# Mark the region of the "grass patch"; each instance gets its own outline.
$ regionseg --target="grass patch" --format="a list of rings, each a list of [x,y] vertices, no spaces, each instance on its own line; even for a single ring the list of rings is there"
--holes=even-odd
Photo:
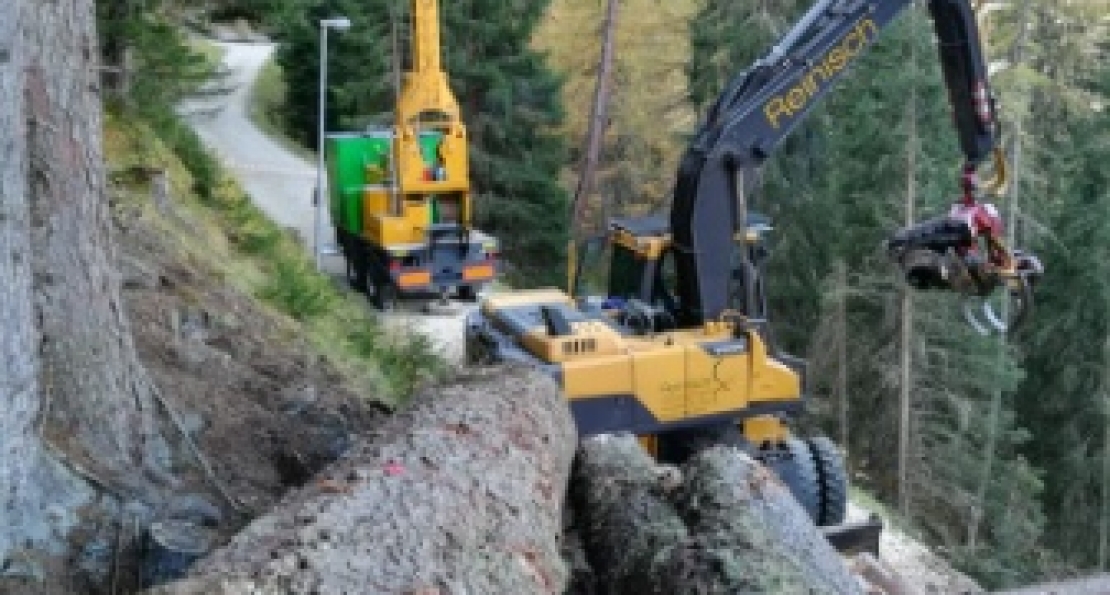
[[[272,136],[283,136],[283,129],[281,123],[281,116],[285,103],[286,85],[281,67],[271,58],[266,61],[250,90],[249,97],[249,115],[252,122],[258,127]]]
[[[191,50],[201,55],[206,62],[212,65],[217,65],[222,64],[225,52],[221,47],[209,40],[201,37],[191,36],[187,36],[186,43]]]
[[[304,336],[347,377],[356,391],[377,401],[393,405],[403,402],[422,381],[446,370],[427,337],[386,332],[361,298],[339,289],[328,277],[317,272],[304,246],[265,216],[214,158],[208,154],[193,131],[173,118],[147,123],[110,115],[106,116],[105,150],[115,183],[127,183],[127,172],[161,169],[169,175],[174,205],[179,209],[182,222],[175,232],[189,254],[222,274],[228,283],[258,298],[270,311],[286,316],[294,336]],[[149,191],[137,185],[131,195],[148,197]]]
[[[258,291],[259,296],[295,319],[301,321],[313,319],[324,315],[334,306],[330,283],[307,266],[303,260],[282,259],[275,262],[267,281]]]
[[[316,154],[291,138],[282,124],[284,111],[286,107],[286,84],[281,67],[272,57],[266,61],[249,91],[248,98],[248,115],[253,124],[281,145],[306,160],[313,162],[316,158]]]

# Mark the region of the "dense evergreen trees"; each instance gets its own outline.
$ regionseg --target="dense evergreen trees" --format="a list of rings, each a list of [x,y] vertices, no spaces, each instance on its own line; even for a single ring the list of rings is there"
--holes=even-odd
[[[878,248],[888,233],[905,224],[944,211],[957,193],[956,173],[961,157],[952,128],[929,19],[923,6],[911,7],[769,162],[754,206],[773,215],[776,226],[771,275],[777,337],[790,349],[810,355],[816,392],[815,421],[846,442],[858,478],[904,512],[955,560],[990,586],[1024,583],[1042,575],[1105,565],[1110,552],[1110,446],[1108,403],[1110,302],[1104,296],[1109,181],[1102,171],[1110,146],[1106,102],[1106,1],[1062,5],[1044,0],[1016,0],[995,4],[984,24],[1004,125],[1003,141],[1013,169],[1014,189],[997,203],[1016,232],[1015,243],[1042,253],[1049,269],[1032,326],[1006,343],[976,335],[962,320],[959,301],[951,296],[906,293]],[[749,66],[812,2],[710,1],[690,19],[689,102],[703,110],[730,78]],[[565,95],[581,99],[569,122],[584,119],[599,40],[579,45],[560,40],[559,33],[599,27],[603,3],[555,1],[539,41],[575,85]],[[633,72],[639,62],[618,42],[618,58]],[[630,159],[609,151],[608,175]],[[618,84],[632,105],[622,109],[642,109],[642,98]],[[620,110],[610,124],[610,147],[619,138]],[[581,127],[569,130],[571,143],[581,137]],[[845,403],[819,397],[848,394]]]
[[[957,192],[956,171],[961,158],[953,130],[928,16],[922,6],[907,9],[769,163],[757,207],[772,214],[777,228],[769,273],[778,335],[791,348],[811,353],[818,394],[848,394],[843,415],[828,403],[817,403],[818,420],[846,440],[852,463],[865,483],[890,500],[951,551],[972,552],[961,558],[991,584],[1020,581],[1043,525],[1037,474],[1016,452],[1029,436],[1013,413],[1011,393],[1021,377],[1012,350],[996,340],[978,337],[961,319],[959,302],[950,296],[906,294],[879,247],[887,235],[902,225],[945,211]],[[693,22],[694,55],[690,70],[692,99],[699,104],[711,101],[728,76],[747,67],[810,3],[770,7],[760,2],[711,3]],[[833,275],[838,261],[846,266],[846,275]],[[751,33],[738,41],[735,31]],[[763,48],[750,41],[763,38]]]
[[[1035,433],[1022,452],[1045,472],[1045,502],[1050,520],[1045,542],[1077,569],[1106,568],[1110,494],[1110,310],[1107,257],[1110,239],[1110,178],[1105,167],[1110,155],[1110,121],[1104,108],[1110,91],[1110,70],[1107,66],[1105,17],[1107,4],[1097,2],[1077,7],[1062,7],[1050,2],[1031,1],[1024,13],[1009,15],[1006,24],[1016,30],[1024,25],[1033,31],[1023,58],[1008,75],[1008,87],[1015,95],[1027,98],[1021,147],[1026,155],[1020,189],[1027,207],[1021,230],[1052,266],[1052,279],[1038,288],[1038,312],[1035,323],[1022,338],[1028,377],[1016,395],[1018,412]]]
[[[499,238],[517,282],[531,285],[560,283],[565,267],[561,264],[567,233],[567,195],[557,178],[566,158],[565,141],[555,132],[562,118],[558,79],[549,71],[540,55],[529,48],[532,32],[543,13],[545,2],[504,2],[493,0],[441,2],[443,59],[453,89],[459,101],[470,137],[470,159],[478,225]],[[291,134],[307,145],[315,145],[318,62],[318,19],[342,13],[354,22],[349,32],[329,37],[329,123],[330,130],[357,128],[372,123],[389,125],[394,99],[394,69],[392,31],[397,26],[401,60],[408,55],[409,20],[407,2],[332,0],[324,3],[291,1],[276,27],[284,42],[277,57],[286,75],[289,90],[287,116]]]

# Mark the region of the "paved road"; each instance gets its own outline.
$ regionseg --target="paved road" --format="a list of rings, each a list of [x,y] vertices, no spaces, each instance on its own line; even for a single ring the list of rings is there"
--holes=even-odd
[[[254,126],[248,116],[250,86],[274,50],[273,44],[217,43],[223,50],[230,77],[227,82],[236,89],[228,96],[219,98],[208,104],[190,105],[185,108],[197,110],[188,119],[204,141],[238,177],[255,202],[275,221],[285,227],[294,228],[308,246],[312,246],[313,210],[311,202],[316,173],[315,165],[293,154]],[[323,227],[330,235],[330,226]]]
[[[236,88],[230,95],[182,106],[188,120],[206,144],[236,176],[257,205],[273,220],[284,227],[295,229],[311,252],[313,244],[314,211],[311,201],[316,182],[316,166],[299,157],[255,127],[248,116],[250,88],[274,50],[274,44],[216,42],[224,52],[224,62],[230,72],[228,82]],[[448,360],[457,363],[462,359],[463,314],[468,307],[455,303],[448,314],[422,315],[423,302],[409,302],[399,312],[384,318],[390,328],[402,331],[419,331],[428,336]],[[343,278],[344,264],[341,256],[335,255],[323,258],[323,269],[338,280]],[[321,237],[324,246],[334,245],[334,239],[325,204]]]

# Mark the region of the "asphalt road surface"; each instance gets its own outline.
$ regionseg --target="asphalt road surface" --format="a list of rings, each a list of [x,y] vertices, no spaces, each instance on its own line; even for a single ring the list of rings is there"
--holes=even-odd
[[[310,248],[314,238],[312,197],[316,182],[316,166],[295,155],[254,126],[248,115],[248,103],[251,85],[274,50],[273,44],[217,43],[223,50],[229,74],[228,83],[234,90],[228,95],[185,106],[190,122],[203,140],[235,174],[257,205],[278,224],[295,230]],[[324,225],[328,242],[332,240],[330,226]]]

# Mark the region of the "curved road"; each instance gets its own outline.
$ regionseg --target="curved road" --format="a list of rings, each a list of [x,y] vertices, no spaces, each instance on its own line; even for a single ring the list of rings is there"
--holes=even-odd
[[[227,84],[235,90],[216,99],[193,102],[182,106],[183,113],[205,143],[235,175],[257,205],[279,225],[295,230],[311,254],[313,243],[314,212],[312,197],[316,182],[316,166],[299,157],[258,129],[249,118],[250,88],[275,48],[274,44],[215,42],[224,53],[224,62],[229,72]],[[445,312],[432,315],[421,314],[423,302],[411,302],[402,306],[402,311],[383,318],[388,327],[403,332],[419,331],[429,337],[446,359],[456,364],[461,362],[465,307],[455,303]],[[344,264],[341,255],[323,257],[323,270],[343,284]],[[330,225],[325,202],[321,238],[324,246],[334,245],[334,234]]]
[[[311,250],[313,219],[312,197],[316,174],[315,165],[295,155],[254,126],[248,115],[250,88],[261,69],[274,51],[274,44],[216,43],[224,52],[224,62],[229,71],[228,84],[235,90],[206,104],[197,103],[186,106],[189,121],[203,140],[235,174],[257,205],[278,224],[294,229]]]

